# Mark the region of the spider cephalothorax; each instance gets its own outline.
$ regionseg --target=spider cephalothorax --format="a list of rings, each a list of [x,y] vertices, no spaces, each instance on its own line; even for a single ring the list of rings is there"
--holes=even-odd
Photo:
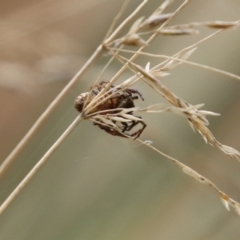
[[[98,126],[105,131],[110,134],[115,136],[130,137],[137,138],[142,133],[146,126],[141,117],[134,116],[132,111],[125,111],[124,117],[120,115],[121,109],[135,108],[134,101],[140,97],[143,101],[144,100],[140,92],[134,89],[129,88],[123,89],[110,85],[108,90],[104,96],[99,98],[99,103],[91,111],[91,117],[95,113],[94,117],[93,124]],[[108,82],[103,81],[93,87],[90,92],[83,93],[78,96],[75,101],[75,108],[80,112],[82,112],[84,107],[88,105],[85,101],[88,99],[88,104],[95,97],[107,86]],[[139,124],[143,126],[135,132],[130,134],[130,131]],[[109,115],[115,116],[109,119]],[[108,119],[105,122],[104,119]],[[99,117],[98,119],[97,114]]]

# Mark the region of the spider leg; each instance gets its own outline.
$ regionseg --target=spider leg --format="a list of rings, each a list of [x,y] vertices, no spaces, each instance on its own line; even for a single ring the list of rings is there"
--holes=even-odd
[[[142,124],[142,128],[141,128],[137,131],[129,135],[130,137],[134,137],[135,140],[136,138],[140,137],[141,133],[143,132],[147,125],[143,122],[141,121],[137,121],[134,126],[131,127],[133,127],[139,124]]]
[[[135,94],[139,95],[139,96],[144,102],[144,99],[141,93],[138,91],[134,89],[129,88],[129,89],[124,90],[130,95]]]
[[[143,132],[147,125],[142,121],[132,121],[130,125],[129,125],[126,123],[122,123],[122,124],[124,127],[122,131],[122,133],[123,133],[130,137],[134,137],[135,140],[136,138],[140,137],[141,133]],[[136,126],[139,124],[143,125],[142,126],[140,129],[135,132],[131,134],[126,133],[124,132],[128,132]],[[141,118],[140,116],[139,118]]]
[[[101,123],[93,122],[93,125],[97,125],[100,129],[104,130],[105,132],[114,136],[126,137],[128,137],[124,135],[120,132],[116,130],[109,126],[102,125]]]
[[[124,125],[122,132],[125,133],[123,132],[128,131],[129,126],[128,125],[126,122],[122,122],[123,127]]]
[[[138,121],[131,121],[133,122],[129,125],[128,125],[125,123],[127,125],[123,130],[122,132],[129,131],[135,126],[138,124]]]

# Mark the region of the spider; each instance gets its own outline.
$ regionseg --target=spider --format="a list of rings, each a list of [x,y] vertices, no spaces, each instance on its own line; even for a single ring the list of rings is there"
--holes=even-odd
[[[113,114],[118,114],[119,112],[118,108],[122,108],[126,109],[135,107],[134,100],[140,99],[144,100],[143,96],[137,90],[129,88],[125,89],[118,88],[112,85],[108,88],[111,90],[105,97],[112,95],[106,101],[98,105],[94,111],[94,113],[99,112],[99,115],[105,115],[110,113]],[[108,133],[114,136],[131,137],[135,139],[139,137],[143,131],[145,129],[146,125],[141,119],[141,117],[135,116],[141,120],[132,120],[127,122],[111,120],[112,123],[118,127],[118,130],[111,125],[103,122],[99,120],[92,123],[100,128],[104,130]],[[105,88],[108,83],[109,82],[103,81],[97,84],[91,89],[91,93],[89,92],[83,93],[78,96],[75,101],[75,107],[77,111],[82,112],[86,100],[89,94],[92,94],[89,97],[90,101],[93,97],[97,96],[100,91]],[[130,133],[131,130],[141,123],[142,127],[135,132]],[[126,113],[129,115],[134,115],[131,111]],[[117,111],[111,111],[115,109]],[[108,111],[105,110],[112,110]]]

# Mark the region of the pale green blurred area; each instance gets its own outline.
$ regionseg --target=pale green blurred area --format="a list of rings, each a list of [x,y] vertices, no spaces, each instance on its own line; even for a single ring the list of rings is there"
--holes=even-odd
[[[206,185],[202,185],[183,173],[178,167],[156,153],[134,141],[112,136],[86,121],[81,123],[27,185],[4,213],[0,217],[0,240],[146,240],[168,239],[173,240],[193,240],[211,239],[215,240],[240,239],[240,218],[234,211],[228,212],[224,207],[217,193]],[[1,101],[0,136],[1,146],[0,157],[2,162],[30,128],[44,110],[78,70],[101,42],[112,20],[121,6],[121,1],[80,0],[16,1],[1,1],[0,16],[0,97]],[[217,149],[205,144],[199,134],[192,131],[184,118],[170,114],[142,115],[148,126],[140,138],[143,140],[152,140],[154,146],[183,162],[211,180],[222,190],[234,199],[240,202],[240,164],[234,159],[230,159]],[[193,104],[205,103],[205,109],[221,113],[220,117],[209,117],[211,130],[220,142],[240,150],[240,82],[222,75],[186,65],[182,65],[175,69],[162,81],[177,95]],[[109,58],[105,55],[97,62],[70,92],[57,108],[20,155],[8,167],[0,180],[0,198],[2,203],[5,199],[73,120],[78,115],[73,106],[74,99],[79,93],[88,91],[99,72]],[[190,60],[211,66],[240,75],[240,28],[225,31],[199,46]],[[240,15],[240,4],[238,0],[215,0],[205,1],[193,0],[183,12],[174,20],[174,24],[201,21],[214,20],[237,21]],[[214,31],[200,27],[201,35],[180,37],[160,37],[146,50],[155,53],[171,55]],[[145,96],[145,102],[135,102],[143,107],[163,100],[143,83],[135,87]],[[146,15],[152,12],[161,2],[153,0],[141,14]],[[109,69],[104,76],[107,81],[120,67],[117,63]],[[162,60],[145,58],[137,60],[144,66],[149,60],[153,66]],[[127,12],[129,13],[141,2],[136,0],[130,3]],[[167,12],[173,11],[181,1],[176,1]],[[129,73],[120,80],[126,79]]]

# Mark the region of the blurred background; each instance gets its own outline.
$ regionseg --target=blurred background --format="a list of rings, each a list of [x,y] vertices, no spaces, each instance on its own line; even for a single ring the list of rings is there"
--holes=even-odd
[[[206,185],[202,185],[183,173],[179,168],[164,158],[137,142],[109,135],[87,120],[80,124],[27,185],[0,218],[0,240],[63,240],[67,239],[108,240],[146,240],[169,239],[173,240],[204,239],[238,239],[240,235],[240,218],[234,211],[228,212],[223,206],[217,193]],[[91,55],[103,39],[114,17],[120,9],[122,1],[106,0],[44,0],[40,1],[18,0],[0,0],[0,99],[1,103],[0,132],[0,163],[6,158],[46,108]],[[141,136],[141,140],[152,140],[154,146],[183,162],[214,182],[218,187],[234,199],[240,202],[240,164],[234,159],[229,158],[217,149],[205,144],[202,138],[191,130],[185,119],[169,113],[156,115],[142,115],[148,126]],[[240,85],[238,81],[216,73],[187,65],[181,65],[172,71],[170,76],[164,78],[162,82],[180,97],[193,104],[205,103],[205,109],[220,113],[220,117],[210,117],[210,129],[220,142],[240,150]],[[103,56],[87,72],[54,111],[17,158],[8,167],[0,177],[0,199],[2,203],[12,191],[62,133],[78,114],[73,107],[74,98],[80,93],[88,91],[93,82],[107,61],[109,56]],[[239,48],[240,28],[224,31],[200,45],[190,60],[240,75],[240,52]],[[203,1],[193,0],[176,18],[172,24],[214,20],[235,21],[240,19],[240,2],[236,0],[217,0]],[[145,50],[155,53],[171,55],[210,34],[213,30],[200,27],[200,35],[171,37],[160,36]],[[147,106],[162,101],[160,97],[142,82],[135,87],[146,97],[144,102],[136,102],[141,106]],[[162,1],[152,0],[138,16],[148,15],[158,7]],[[132,0],[122,19],[127,16],[140,4],[140,0]],[[109,79],[121,66],[115,63],[104,75],[104,79]],[[143,67],[149,60],[153,66],[162,60],[143,57],[137,60]],[[182,1],[175,1],[165,12],[173,12]],[[127,73],[120,80],[126,79],[131,74]]]

